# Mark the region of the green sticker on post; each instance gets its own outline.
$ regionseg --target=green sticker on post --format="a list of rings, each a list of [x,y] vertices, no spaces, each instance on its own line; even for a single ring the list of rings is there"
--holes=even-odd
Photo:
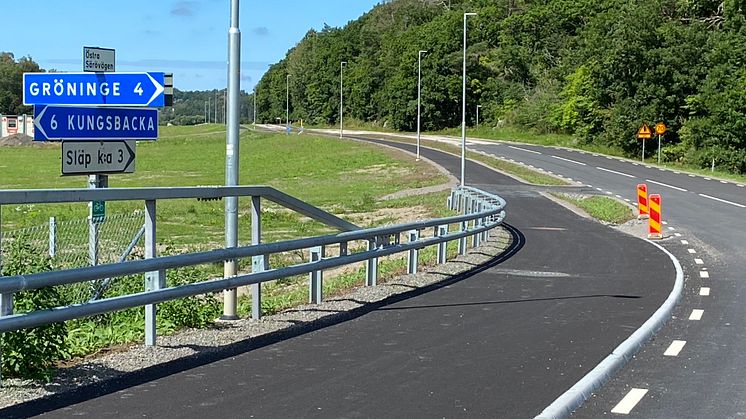
[[[91,218],[94,223],[99,223],[103,222],[106,214],[106,206],[105,201],[92,201],[91,212]]]

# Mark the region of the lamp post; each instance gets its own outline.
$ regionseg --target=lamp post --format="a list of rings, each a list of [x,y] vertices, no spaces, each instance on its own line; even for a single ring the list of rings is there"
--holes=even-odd
[[[466,119],[466,62],[467,40],[467,16],[476,16],[476,13],[464,13],[463,24],[463,72],[462,77],[463,81],[462,98],[462,132],[461,155],[461,174],[460,185],[465,186],[465,161]]]
[[[241,35],[239,27],[239,0],[230,0],[230,27],[228,31],[228,83],[225,100],[226,108],[226,159],[225,186],[238,186],[239,174],[239,158],[240,108],[239,104],[240,96],[240,49]],[[225,197],[225,248],[235,248],[238,243],[237,233],[238,229],[238,197]],[[224,290],[223,320],[237,320],[237,289]],[[237,273],[237,264],[236,259],[224,261],[224,278],[235,277]]]
[[[476,105],[476,127],[478,130],[479,126],[479,110],[481,107],[481,105]]]
[[[340,64],[340,138],[344,137],[343,136],[343,67],[348,63],[345,61],[341,61]]]
[[[254,129],[256,129],[256,93],[257,95],[256,85],[254,89],[253,100],[253,121]]]
[[[416,159],[419,160],[420,158],[420,131],[421,109],[421,60],[422,54],[428,52],[425,50],[420,50],[418,53],[418,87],[417,110],[417,138]]]
[[[286,76],[286,135],[289,135],[289,126],[290,128],[289,119],[289,79],[290,75],[288,73]]]

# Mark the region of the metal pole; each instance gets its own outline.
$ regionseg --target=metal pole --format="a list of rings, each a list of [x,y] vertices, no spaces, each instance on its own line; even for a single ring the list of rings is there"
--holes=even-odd
[[[477,105],[476,108],[476,127],[478,130],[479,126],[479,110],[481,106],[482,105]]]
[[[226,186],[238,186],[239,162],[239,128],[240,62],[240,48],[241,36],[239,28],[239,0],[231,0],[231,24],[228,34],[229,53],[228,68],[228,88],[227,92],[228,116],[226,147],[226,169],[225,180]],[[237,247],[237,231],[238,217],[237,212],[238,200],[237,196],[225,197],[225,239],[226,248]],[[237,320],[237,289],[224,290],[224,301],[223,320]],[[236,259],[224,262],[224,274],[225,278],[236,276],[237,270]]]
[[[461,172],[460,185],[465,186],[465,155],[466,127],[465,122],[466,116],[466,61],[467,39],[467,16],[476,16],[476,13],[464,13],[463,24],[463,63],[462,86],[463,84],[462,93],[462,130],[461,153]]]
[[[661,135],[658,135],[658,163],[660,166],[661,160]]]
[[[253,122],[254,128],[256,125],[256,97],[257,91],[255,86],[254,90],[253,105]]]
[[[146,217],[145,222],[145,259],[151,259],[156,257],[157,248],[156,235],[156,200],[149,200],[145,202]],[[156,320],[157,308],[155,304],[147,304],[145,307],[145,346],[154,346],[156,343]],[[165,288],[165,271],[154,271],[145,273],[145,292],[153,291]]]
[[[343,136],[343,66],[347,64],[347,62],[345,61],[341,61],[340,64],[340,138],[344,137]]]
[[[421,105],[421,60],[422,54],[428,52],[425,50],[420,50],[418,53],[418,85],[417,108],[417,140],[416,159],[419,160],[420,158],[420,135]]]
[[[251,245],[259,245],[261,242],[261,196],[252,196],[251,230],[252,234]],[[261,317],[261,283],[251,284],[252,308],[251,318],[258,321]],[[266,254],[252,257],[252,273],[263,272],[268,268],[268,261]]]
[[[643,137],[642,152],[642,158],[641,160],[643,164],[645,160],[645,143],[646,141]]]
[[[289,119],[289,79],[290,75],[288,73],[286,76],[286,135],[289,135],[289,130],[290,126]]]

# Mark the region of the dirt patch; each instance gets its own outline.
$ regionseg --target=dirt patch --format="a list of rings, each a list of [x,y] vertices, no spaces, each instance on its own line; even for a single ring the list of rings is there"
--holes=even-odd
[[[23,134],[14,134],[6,137],[0,138],[0,147],[18,147],[41,146],[47,146],[55,144],[41,141],[34,141],[33,137]]]

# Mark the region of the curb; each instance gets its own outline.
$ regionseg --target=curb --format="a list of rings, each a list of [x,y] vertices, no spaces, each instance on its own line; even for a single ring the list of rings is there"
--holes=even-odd
[[[658,310],[637,330],[624,341],[608,356],[574,385],[560,396],[539,414],[535,418],[539,419],[562,418],[569,416],[573,411],[579,407],[598,389],[608,381],[631,360],[634,356],[669,319],[674,308],[678,303],[682,295],[684,282],[681,264],[675,256],[657,243],[645,240],[669,256],[676,270],[676,278],[674,286],[670,294]]]

